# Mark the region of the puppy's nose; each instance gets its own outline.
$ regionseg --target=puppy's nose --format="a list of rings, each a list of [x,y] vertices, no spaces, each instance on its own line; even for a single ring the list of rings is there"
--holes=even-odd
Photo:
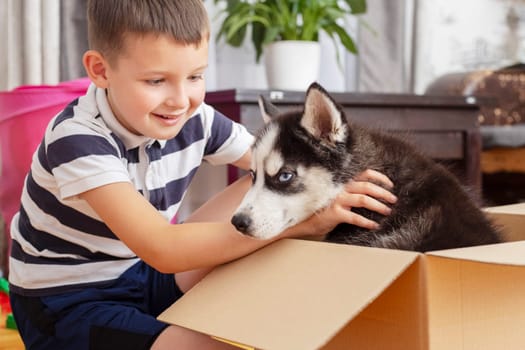
[[[249,230],[249,228],[252,222],[251,218],[248,215],[240,213],[241,214],[236,214],[232,217],[231,222],[236,228],[239,231],[243,233],[247,234]]]

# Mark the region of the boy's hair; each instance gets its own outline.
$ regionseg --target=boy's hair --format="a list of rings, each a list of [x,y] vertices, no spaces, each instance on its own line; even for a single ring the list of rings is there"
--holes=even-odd
[[[209,20],[202,0],[88,0],[87,11],[89,45],[91,49],[99,51],[110,61],[116,57],[124,49],[125,37],[129,33],[141,35],[150,34],[166,34],[172,37],[175,41],[185,44],[199,45],[203,40],[209,38]]]

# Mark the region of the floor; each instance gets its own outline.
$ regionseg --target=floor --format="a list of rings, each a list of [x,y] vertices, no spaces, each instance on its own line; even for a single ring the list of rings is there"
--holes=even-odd
[[[16,330],[8,329],[5,328],[5,323],[6,315],[0,313],[0,350],[23,350],[24,348],[21,338]]]

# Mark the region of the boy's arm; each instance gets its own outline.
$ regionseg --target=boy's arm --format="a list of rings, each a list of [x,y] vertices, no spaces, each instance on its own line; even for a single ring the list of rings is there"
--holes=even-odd
[[[232,163],[232,165],[244,170],[248,170],[250,169],[251,157],[251,150],[248,150],[243,156],[236,161]]]
[[[218,265],[246,255],[280,238],[307,236],[319,236],[327,233],[339,223],[346,222],[365,227],[375,223],[368,223],[361,218],[347,209],[353,206],[373,207],[388,214],[388,206],[366,195],[356,195],[345,191],[326,209],[303,222],[286,230],[275,239],[263,240],[254,239],[241,234],[229,222],[203,222],[172,225],[129,183],[121,182],[103,186],[87,191],[80,195],[93,209],[118,238],[122,240],[136,255],[161,272],[173,273]],[[251,182],[250,177],[245,176],[232,185],[234,190],[240,194],[247,190]],[[225,216],[225,212],[216,212],[218,216]],[[221,210],[225,210],[229,207],[224,205]],[[231,202],[230,209],[235,203]],[[194,219],[198,218],[196,213]]]
[[[80,195],[87,202],[114,233],[120,239],[143,260],[158,270],[163,272],[172,273],[221,264],[247,254],[272,242],[253,239],[240,234],[229,222],[188,223],[172,225],[129,183],[121,182],[103,186],[87,191]],[[237,186],[249,187],[250,179],[246,177],[239,180]]]

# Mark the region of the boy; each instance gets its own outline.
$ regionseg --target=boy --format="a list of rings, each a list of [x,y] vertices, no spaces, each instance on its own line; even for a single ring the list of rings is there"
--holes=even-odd
[[[251,137],[243,127],[234,123],[203,103],[205,91],[204,72],[207,66],[209,27],[207,16],[201,0],[121,0],[117,1],[89,0],[88,5],[89,38],[91,50],[85,53],[83,62],[92,83],[85,96],[73,102],[50,122],[26,180],[21,207],[12,224],[13,245],[10,263],[11,301],[22,338],[29,349],[201,349],[230,347],[205,336],[182,328],[161,323],[155,317],[190,288],[212,267],[243,256],[272,242],[252,239],[240,235],[227,221],[249,184],[247,179],[242,179],[212,200],[191,219],[202,222],[171,225],[168,221],[175,213],[191,178],[202,159],[215,164],[230,163],[244,169],[249,169]],[[349,212],[351,206],[363,206],[388,215],[388,206],[368,196],[391,202],[395,200],[389,192],[367,182],[354,182],[328,209],[283,233],[278,237],[319,236],[343,221],[371,228],[376,224]],[[362,177],[391,186],[390,180],[370,170]]]

